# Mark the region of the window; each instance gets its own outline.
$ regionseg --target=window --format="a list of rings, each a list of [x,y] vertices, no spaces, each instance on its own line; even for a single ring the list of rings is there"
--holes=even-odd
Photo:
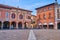
[[[31,23],[34,24],[35,22],[36,21],[32,20]]]
[[[60,14],[58,12],[58,17],[60,20]]]
[[[52,17],[50,12],[49,15],[49,19],[53,18]]]
[[[60,20],[60,16],[59,9],[57,9],[58,17]]]
[[[48,10],[51,10],[52,8],[53,7],[49,7]]]
[[[10,13],[6,12],[6,18],[10,15],[8,14]]]
[[[39,14],[39,19],[41,19],[40,16]]]
[[[19,19],[23,19],[23,15],[19,15]]]
[[[11,16],[13,18],[15,18],[15,14],[13,12]]]
[[[44,9],[44,13],[46,10],[47,9]]]
[[[28,15],[28,19],[31,19],[30,15],[29,17]]]
[[[43,18],[46,19],[46,15],[44,13]]]
[[[57,13],[59,13],[59,9],[57,9]]]

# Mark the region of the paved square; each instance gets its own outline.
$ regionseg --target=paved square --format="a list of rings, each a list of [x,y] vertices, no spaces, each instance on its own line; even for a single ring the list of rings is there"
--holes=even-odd
[[[31,40],[29,39],[36,40],[60,40],[60,30],[51,30],[45,29],[47,30],[41,29],[39,30],[35,29],[31,30],[27,29],[28,30],[0,30],[0,40]]]
[[[44,30],[45,29],[41,30],[34,30],[35,35],[37,39],[38,40],[60,40],[60,30],[46,30],[48,29]]]
[[[29,31],[30,30],[0,30],[0,40],[27,40],[28,39]]]

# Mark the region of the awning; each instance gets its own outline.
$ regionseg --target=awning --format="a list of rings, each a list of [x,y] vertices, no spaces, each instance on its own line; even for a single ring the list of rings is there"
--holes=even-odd
[[[38,25],[42,25],[40,22]]]
[[[54,23],[49,23],[49,25],[54,25]]]

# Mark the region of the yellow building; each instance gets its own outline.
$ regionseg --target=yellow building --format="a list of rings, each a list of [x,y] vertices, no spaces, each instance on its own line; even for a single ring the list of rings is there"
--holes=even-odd
[[[36,16],[35,15],[31,15],[31,26],[32,28],[36,28]]]

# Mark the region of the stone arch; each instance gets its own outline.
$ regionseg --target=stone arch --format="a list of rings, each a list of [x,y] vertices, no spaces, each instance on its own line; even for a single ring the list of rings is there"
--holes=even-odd
[[[19,22],[18,25],[18,29],[22,29],[22,22]]]
[[[24,28],[27,29],[29,27],[27,25],[29,24],[26,22],[24,24]]]
[[[2,26],[2,22],[0,20],[0,30]]]
[[[3,21],[3,29],[9,29],[10,25],[10,22],[9,21],[5,21],[4,23]]]
[[[42,29],[42,23],[39,23],[38,25],[38,29]]]
[[[57,28],[60,29],[60,22],[57,24]]]
[[[54,29],[54,23],[50,22],[48,26],[49,26],[49,29]]]
[[[47,29],[47,23],[44,23],[43,25],[43,29]]]
[[[19,19],[23,19],[23,15],[21,13],[19,16]]]
[[[16,29],[16,22],[12,22],[11,24],[11,28]]]

